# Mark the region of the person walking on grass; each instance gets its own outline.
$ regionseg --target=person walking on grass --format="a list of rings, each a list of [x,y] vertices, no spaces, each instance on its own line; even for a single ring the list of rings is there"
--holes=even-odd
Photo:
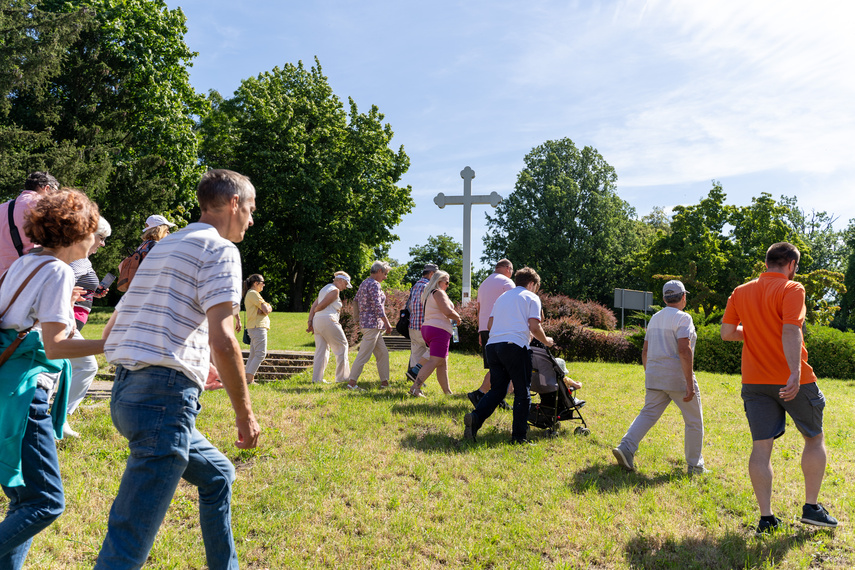
[[[330,350],[336,357],[335,382],[346,383],[350,374],[350,366],[348,358],[349,344],[345,333],[339,321],[341,310],[343,305],[340,296],[341,291],[352,287],[350,275],[343,271],[336,271],[332,282],[321,289],[309,312],[307,332],[313,332],[316,346],[313,362],[313,384],[330,383],[324,379],[324,373],[328,364]]]
[[[112,419],[117,430],[128,440],[130,453],[117,495],[110,512],[106,536],[95,565],[95,569],[140,568],[145,562],[181,478],[198,488],[201,532],[208,566],[211,570],[239,568],[231,525],[231,494],[236,471],[230,461],[195,427],[200,408],[199,397],[208,376],[211,356],[235,411],[238,449],[249,449],[257,446],[260,430],[252,410],[241,351],[232,329],[241,301],[241,260],[236,246],[251,224],[255,203],[255,190],[247,177],[228,170],[210,170],[204,174],[196,190],[202,217],[196,222],[162,239],[142,262],[136,276],[105,327],[106,357],[116,368],[110,403]]]
[[[758,534],[769,533],[780,527],[782,521],[773,514],[771,506],[773,475],[771,456],[774,440],[784,435],[787,413],[804,438],[801,466],[805,485],[805,501],[799,521],[806,524],[827,527],[836,527],[838,522],[818,500],[827,460],[823,429],[824,396],[817,385],[802,335],[806,312],[804,286],[793,280],[798,269],[800,252],[793,244],[779,241],[767,250],[765,262],[767,270],[757,278],[736,288],[728,300],[721,328],[721,338],[726,341],[742,341],[742,398],[753,442],[748,468],[761,516],[757,529]]]
[[[252,274],[243,282],[244,304],[246,311],[246,327],[250,340],[250,351],[246,364],[246,384],[255,384],[255,376],[267,353],[267,337],[271,325],[269,316],[273,307],[262,299],[261,294],[266,282],[261,274]]]
[[[613,453],[619,464],[627,470],[635,471],[634,458],[641,440],[656,423],[670,403],[674,402],[681,411],[685,426],[684,448],[687,470],[690,475],[705,473],[702,453],[704,433],[702,408],[699,389],[693,370],[693,355],[697,337],[691,316],[683,311],[686,305],[687,292],[681,281],[673,280],[666,283],[663,288],[663,297],[666,307],[652,316],[647,328],[642,353],[646,389],[644,406]]]
[[[486,355],[486,346],[489,340],[490,332],[488,326],[489,318],[496,300],[505,292],[514,288],[514,283],[511,279],[513,272],[513,266],[510,260],[502,258],[496,264],[493,273],[486,278],[479,286],[476,298],[476,305],[478,313],[479,331],[479,345],[482,352],[483,366],[487,371],[484,376],[481,386],[475,390],[466,394],[473,406],[477,406],[478,403],[490,389],[490,373]],[[499,406],[508,409],[504,399],[499,404]]]
[[[352,391],[363,391],[356,383],[365,365],[373,354],[376,359],[381,388],[388,388],[390,375],[388,350],[383,339],[383,333],[391,334],[392,328],[385,312],[385,303],[386,297],[381,288],[381,284],[386,278],[391,267],[388,263],[381,261],[375,261],[370,270],[370,276],[360,284],[356,297],[359,313],[359,323],[362,330],[362,337],[357,355],[351,367],[347,388]]]
[[[0,274],[6,271],[16,259],[28,253],[36,246],[24,230],[26,215],[35,205],[42,198],[58,191],[60,186],[56,178],[47,172],[39,171],[30,174],[25,181],[24,190],[15,198],[0,205]]]
[[[421,388],[432,372],[436,370],[438,384],[446,395],[452,394],[448,374],[448,355],[453,332],[452,323],[459,325],[462,319],[455,310],[446,292],[449,285],[450,277],[446,271],[436,271],[421,294],[420,301],[425,308],[422,328],[422,335],[429,349],[429,354],[423,357],[416,368],[407,371],[407,377],[414,382],[409,392],[411,396],[424,397]]]
[[[464,416],[464,439],[474,441],[478,431],[507,393],[508,385],[513,382],[515,394],[513,408],[512,443],[518,444],[529,443],[527,437],[532,367],[529,345],[532,335],[549,348],[553,343],[553,339],[545,334],[541,325],[541,302],[536,293],[539,288],[540,278],[534,269],[525,267],[517,271],[514,280],[516,287],[500,296],[493,308],[488,324],[490,335],[486,348],[487,358],[491,375],[491,387],[473,411]]]
[[[439,268],[436,264],[426,263],[423,269],[422,276],[413,286],[410,291],[406,307],[410,312],[410,319],[409,330],[411,351],[408,369],[419,368],[421,360],[428,357],[429,351],[422,335],[421,327],[424,320],[424,304],[421,300],[422,294],[430,279]]]
[[[67,359],[103,353],[104,341],[70,338],[75,325],[72,303],[79,295],[74,289],[75,278],[68,263],[86,256],[92,247],[99,217],[97,206],[78,190],[64,189],[43,198],[29,208],[21,229],[30,242],[39,243],[43,248],[40,252],[25,255],[15,260],[4,274],[0,288],[0,352],[13,351],[0,369],[0,482],[8,500],[5,518],[0,523],[0,569],[16,570],[22,568],[35,535],[50,525],[64,511],[65,501],[55,438],[62,438],[71,370]],[[55,390],[53,406],[49,405],[49,393]]]

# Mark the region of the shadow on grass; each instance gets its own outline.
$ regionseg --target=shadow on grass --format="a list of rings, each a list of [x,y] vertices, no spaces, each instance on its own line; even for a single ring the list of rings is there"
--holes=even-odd
[[[615,492],[627,488],[647,488],[669,483],[675,480],[688,477],[681,468],[675,468],[670,471],[651,476],[646,475],[636,472],[628,472],[617,465],[610,465],[600,464],[576,471],[570,485],[575,492],[581,493],[593,489],[603,493]]]
[[[629,541],[625,548],[625,554],[631,568],[656,569],[701,569],[714,568],[725,569],[764,568],[783,560],[789,550],[811,540],[816,532],[832,532],[828,530],[816,531],[803,527],[797,527],[780,531],[771,536],[753,538],[753,528],[748,535],[730,532],[721,537],[691,538],[680,539],[644,536],[638,536]]]

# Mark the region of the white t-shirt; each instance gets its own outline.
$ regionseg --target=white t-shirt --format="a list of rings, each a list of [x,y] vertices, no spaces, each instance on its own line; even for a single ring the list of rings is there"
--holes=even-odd
[[[179,370],[192,379],[203,389],[209,368],[210,351],[206,311],[216,305],[230,301],[236,315],[239,308],[241,287],[241,266],[239,253],[235,245],[221,236],[212,225],[201,223],[193,223],[161,240],[142,261],[129,289],[117,307],[117,316],[105,348],[108,361],[134,371],[149,366],[161,366]]]
[[[487,345],[504,342],[511,342],[521,347],[528,348],[531,337],[529,322],[529,318],[541,319],[541,302],[538,296],[524,287],[518,286],[513,289],[502,294],[495,302],[491,315],[493,322]]]
[[[315,310],[315,316],[321,316],[338,318],[340,308],[343,306],[339,296],[335,300],[322,310]],[[320,303],[330,292],[334,291],[338,292],[339,291],[335,284],[330,283],[321,289],[317,298],[317,302]]]
[[[22,331],[32,326],[36,322],[63,323],[69,333],[76,329],[71,301],[71,297],[75,281],[74,274],[69,265],[51,256],[30,254],[15,260],[8,270],[0,291],[0,311],[5,310],[20,285],[38,265],[50,260],[48,264],[40,270],[23,290],[0,322],[0,328]],[[41,374],[38,379],[38,386],[48,390],[52,388],[56,378],[55,374]],[[41,332],[41,324],[36,324],[33,330]]]
[[[485,279],[478,288],[477,294],[479,327],[479,331],[487,331],[489,319],[495,301],[505,292],[514,288],[514,283],[511,279],[500,273],[494,272]]]
[[[648,344],[647,357],[645,373],[647,388],[674,391],[686,390],[686,382],[679,356],[677,340],[683,338],[688,338],[693,351],[697,337],[692,319],[690,315],[673,307],[666,307],[651,317],[645,337]]]

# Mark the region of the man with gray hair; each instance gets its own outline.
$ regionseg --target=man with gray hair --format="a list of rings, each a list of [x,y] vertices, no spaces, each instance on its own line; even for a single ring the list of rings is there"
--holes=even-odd
[[[421,296],[432,275],[438,270],[438,265],[431,263],[425,263],[421,278],[416,282],[411,289],[406,306],[410,313],[409,333],[411,344],[411,353],[409,363],[410,372],[415,367],[420,368],[419,363],[422,358],[428,356],[428,348],[421,334],[421,326],[424,320],[424,306],[420,303]],[[416,370],[414,375],[418,375],[418,370]],[[409,380],[414,380],[414,377]]]
[[[645,404],[613,453],[619,465],[630,471],[635,470],[634,457],[640,442],[673,400],[682,413],[685,426],[684,451],[689,475],[704,473],[705,469],[702,453],[704,432],[702,408],[699,389],[693,370],[693,353],[697,337],[691,316],[684,312],[687,292],[681,281],[673,280],[666,283],[663,288],[663,297],[666,307],[652,316],[647,328],[642,353],[646,387]]]
[[[38,171],[30,174],[25,182],[24,189],[17,197],[0,205],[0,274],[4,273],[16,259],[30,252],[35,245],[26,235],[23,229],[25,216],[42,197],[58,190],[59,184],[56,178],[46,171]]]
[[[110,512],[107,532],[95,569],[140,568],[145,562],[181,478],[198,488],[201,529],[209,569],[238,568],[237,556],[231,528],[231,499],[235,470],[228,458],[211,444],[195,425],[200,408],[199,397],[209,376],[211,357],[236,414],[237,448],[246,449],[256,447],[260,431],[251,407],[241,352],[232,328],[241,300],[241,260],[235,243],[242,241],[255,209],[255,190],[247,177],[228,170],[211,170],[204,174],[196,190],[201,212],[199,221],[163,238],[143,260],[129,288],[105,327],[105,356],[116,368],[110,404],[113,423],[129,444],[130,453],[117,495]]]

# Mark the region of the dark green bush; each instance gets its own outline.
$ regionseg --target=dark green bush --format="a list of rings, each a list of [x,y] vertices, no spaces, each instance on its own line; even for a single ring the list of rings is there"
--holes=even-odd
[[[560,319],[549,320],[544,323],[544,332],[555,340],[553,354],[569,361],[599,361],[625,363],[640,363],[641,350],[621,333],[603,333],[592,330],[584,326],[577,318],[567,316]]]
[[[706,325],[695,328],[698,336],[694,358],[695,370],[716,373],[741,374],[741,356],[742,342],[723,341],[720,336],[721,325]]]
[[[808,361],[819,378],[855,379],[855,333],[843,332],[830,327],[818,326],[809,326],[805,342],[808,352]],[[727,342],[720,339],[720,324],[703,326],[697,329],[698,339],[695,352],[695,370],[718,373],[741,374],[742,342]]]
[[[805,342],[808,352],[808,362],[813,368],[816,375],[821,378],[855,379],[855,333],[849,332],[843,332],[831,327],[809,325]]]

